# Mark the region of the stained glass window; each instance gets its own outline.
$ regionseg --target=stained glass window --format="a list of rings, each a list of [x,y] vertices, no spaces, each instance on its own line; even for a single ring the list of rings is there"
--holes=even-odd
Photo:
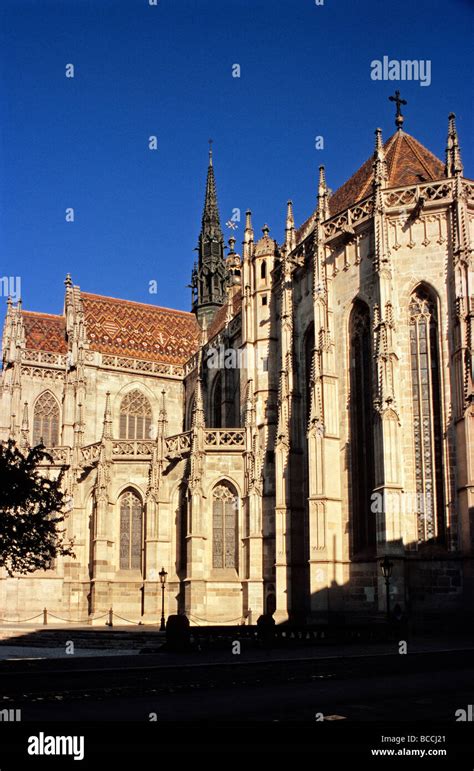
[[[311,323],[304,337],[304,376],[305,380],[304,389],[305,404],[304,419],[305,423],[303,429],[305,434],[307,430],[310,416],[311,404],[311,374],[313,358],[313,353],[315,341],[314,334],[314,324]]]
[[[213,568],[238,568],[238,560],[237,551],[238,539],[237,531],[238,525],[238,497],[227,485],[220,484],[213,490]]]
[[[216,428],[222,427],[222,378],[221,373],[218,373],[215,378],[212,390],[211,419],[211,427]]]
[[[138,390],[133,390],[126,395],[122,401],[120,409],[120,438],[129,439],[145,439],[150,438],[150,431],[152,419],[152,411],[148,399]]]
[[[372,386],[372,354],[370,312],[368,306],[360,300],[354,304],[350,320],[350,416],[351,430],[350,439],[351,461],[351,497],[352,543],[354,552],[375,547],[376,525],[375,515],[371,510],[371,497],[374,486],[374,448]]]
[[[442,442],[437,314],[435,301],[426,288],[420,287],[412,294],[410,304],[410,354],[411,360],[416,493],[418,502],[418,543],[424,542],[437,537],[442,538],[444,534],[442,454]]]
[[[40,395],[36,402],[34,409],[33,434],[33,446],[41,442],[47,447],[53,447],[59,445],[59,406],[55,398],[51,392],[47,391]]]
[[[142,504],[140,498],[132,491],[127,491],[120,497],[120,570],[141,570],[142,537]]]

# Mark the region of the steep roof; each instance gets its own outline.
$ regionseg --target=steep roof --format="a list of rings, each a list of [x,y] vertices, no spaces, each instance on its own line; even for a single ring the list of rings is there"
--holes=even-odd
[[[192,313],[82,292],[81,295],[87,327],[87,337],[91,350],[110,354],[181,365],[199,348],[200,330],[196,317]],[[26,340],[26,348],[54,353],[67,353],[65,316],[27,311],[22,311],[22,316]]]
[[[208,340],[210,340],[222,330],[226,326],[227,312],[227,304],[223,304],[217,311],[208,329]],[[241,289],[235,292],[232,298],[232,317],[236,316],[241,311],[242,301],[242,294]]]
[[[87,328],[87,336],[91,349],[105,353],[139,358],[173,364],[184,364],[199,346],[199,327],[195,314],[145,304],[81,292]]]
[[[442,162],[416,139],[402,130],[397,130],[384,144],[385,155],[387,164],[387,188],[399,187],[442,178],[445,176],[445,168]],[[360,168],[340,187],[333,194],[329,200],[330,215],[333,216],[343,211],[350,206],[370,195],[373,176],[373,156],[370,156]],[[303,237],[314,215],[313,213],[297,231],[297,240]]]
[[[22,311],[22,317],[25,334],[26,347],[29,349],[55,353],[67,353],[65,322],[64,316],[28,311]]]

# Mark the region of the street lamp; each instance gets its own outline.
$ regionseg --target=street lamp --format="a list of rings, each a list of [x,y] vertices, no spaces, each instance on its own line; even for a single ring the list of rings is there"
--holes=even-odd
[[[162,611],[161,618],[160,631],[165,631],[166,629],[164,613],[164,600],[165,586],[167,574],[163,566],[162,569],[159,573],[160,580],[162,592]]]
[[[385,580],[386,588],[386,594],[387,616],[387,621],[390,622],[390,580],[392,573],[393,568],[393,564],[386,555],[380,563],[382,574]]]

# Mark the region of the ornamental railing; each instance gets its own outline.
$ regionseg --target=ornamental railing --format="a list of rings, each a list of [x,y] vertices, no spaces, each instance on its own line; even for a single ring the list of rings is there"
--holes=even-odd
[[[339,236],[343,232],[351,231],[354,227],[372,216],[373,212],[373,201],[370,197],[357,203],[324,223],[324,234],[326,239],[330,239],[335,236]]]
[[[411,186],[400,189],[388,190],[383,193],[385,205],[389,207],[404,207],[416,204],[420,199],[424,199],[425,203],[441,201],[450,201],[452,198],[453,184],[449,179],[443,181],[433,182]]]
[[[245,450],[245,430],[238,428],[228,428],[226,429],[219,429],[205,430],[205,450]]]
[[[22,362],[37,363],[50,365],[58,367],[64,368],[66,363],[66,355],[62,354],[53,353],[26,348],[22,353]]]
[[[217,450],[222,451],[243,451],[246,445],[245,438],[245,430],[238,428],[228,428],[226,429],[204,429],[204,450],[209,451]],[[166,456],[171,459],[180,458],[187,454],[191,451],[191,431],[167,437],[165,441],[166,447]]]
[[[40,465],[49,465],[47,466],[55,465],[57,466],[70,465],[70,460],[71,448],[67,446],[56,446],[54,447],[45,447],[45,451],[50,455],[52,459],[52,463],[46,458],[42,460]]]
[[[383,190],[383,197],[384,205],[388,208],[403,208],[416,205],[422,198],[425,204],[441,202],[450,203],[453,197],[453,180],[447,179],[408,186],[401,188]],[[373,200],[371,195],[344,210],[323,223],[324,234],[327,241],[344,233],[353,233],[355,227],[373,215]],[[474,183],[466,180],[462,182],[462,188],[467,200],[471,202],[474,201]],[[308,227],[308,233],[304,233],[304,238],[308,235],[313,226],[312,222]]]
[[[171,364],[135,358],[123,357],[102,353],[101,365],[105,367],[110,367],[121,370],[129,370],[156,375],[167,375],[182,378],[184,374],[184,369],[182,365]]]
[[[87,464],[95,462],[99,458],[100,450],[100,443],[99,442],[88,445],[81,448],[81,455],[83,463]]]
[[[112,458],[150,458],[156,445],[153,441],[145,440],[112,440]]]
[[[246,445],[245,430],[240,428],[228,428],[224,429],[204,429],[204,450],[209,451],[244,451]],[[150,440],[138,440],[112,439],[112,460],[135,459],[151,459],[156,443]],[[190,453],[192,432],[188,431],[173,435],[165,438],[165,454],[168,459],[179,459]],[[81,459],[83,467],[92,465],[99,459],[101,442],[98,442],[81,447]],[[62,458],[61,452],[71,448],[54,448],[48,451],[56,458]]]
[[[190,452],[191,446],[191,431],[186,432],[170,436],[165,439],[166,453],[166,457],[170,459],[177,459]]]

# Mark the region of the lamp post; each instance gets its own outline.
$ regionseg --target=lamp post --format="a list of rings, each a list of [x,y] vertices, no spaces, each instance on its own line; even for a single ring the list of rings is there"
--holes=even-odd
[[[159,573],[160,580],[162,593],[162,609],[161,618],[160,631],[165,631],[166,627],[164,613],[164,600],[165,586],[167,574],[163,566],[162,569]]]
[[[386,588],[386,595],[387,617],[387,621],[390,622],[390,580],[392,573],[393,568],[393,564],[386,555],[380,563],[382,574],[385,580]]]

